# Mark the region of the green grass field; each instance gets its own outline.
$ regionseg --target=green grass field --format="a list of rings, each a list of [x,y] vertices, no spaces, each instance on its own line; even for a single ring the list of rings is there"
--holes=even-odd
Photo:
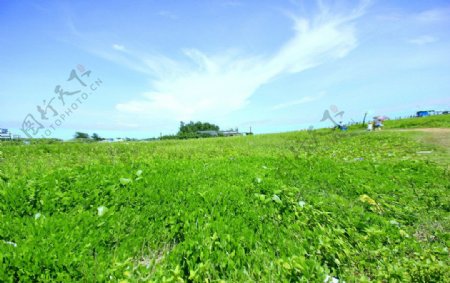
[[[393,130],[376,132],[320,130],[255,136],[190,140],[122,143],[38,143],[29,145],[0,143],[0,278],[1,282],[149,282],[321,282],[332,277],[347,282],[449,282],[450,203],[448,167],[433,158],[433,154],[445,155],[446,147],[417,140],[411,133]],[[419,121],[427,126],[448,127],[448,115]],[[398,127],[406,128],[405,121],[394,121]]]
[[[384,123],[386,128],[433,128],[437,127],[446,128],[450,128],[450,115],[446,114],[448,115],[443,115],[431,116],[419,118],[412,118],[396,120],[389,120]]]

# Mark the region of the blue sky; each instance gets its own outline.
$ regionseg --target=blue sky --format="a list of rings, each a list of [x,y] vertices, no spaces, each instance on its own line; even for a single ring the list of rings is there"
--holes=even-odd
[[[295,1],[244,1],[234,0],[212,1],[0,1],[0,99],[1,103],[0,126],[23,136],[22,126],[33,117],[34,130],[28,127],[28,133],[35,137],[47,136],[68,139],[76,131],[95,132],[105,137],[126,137],[143,138],[176,133],[180,121],[206,121],[218,124],[222,128],[238,128],[246,131],[251,126],[255,133],[278,132],[333,125],[330,121],[320,122],[325,110],[336,109],[345,112],[342,121],[361,121],[365,113],[394,117],[409,115],[420,109],[450,110],[450,3],[446,1]],[[58,85],[65,91],[80,92],[59,97],[55,90]],[[67,81],[73,69],[86,86],[81,85],[76,79]],[[44,108],[50,106],[43,117],[36,107]],[[61,119],[74,102],[76,107]]]

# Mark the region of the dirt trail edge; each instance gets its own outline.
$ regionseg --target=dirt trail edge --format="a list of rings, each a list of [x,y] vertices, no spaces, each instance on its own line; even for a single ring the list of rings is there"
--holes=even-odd
[[[412,129],[399,129],[394,131],[405,132],[414,132],[414,137],[420,142],[436,146],[440,150],[433,154],[429,154],[430,159],[431,159],[449,168],[450,168],[450,128],[416,128]]]

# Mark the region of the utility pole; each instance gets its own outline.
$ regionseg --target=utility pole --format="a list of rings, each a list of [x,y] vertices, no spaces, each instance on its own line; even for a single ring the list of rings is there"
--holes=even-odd
[[[362,124],[363,124],[364,127],[365,123],[365,122],[368,112],[365,112],[365,113]]]

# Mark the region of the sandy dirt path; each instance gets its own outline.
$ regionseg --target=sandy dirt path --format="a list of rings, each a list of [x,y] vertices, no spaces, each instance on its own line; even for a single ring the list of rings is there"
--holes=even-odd
[[[450,128],[415,128],[413,129],[401,129],[395,130],[401,132],[410,132],[415,134],[414,136],[418,141],[422,143],[429,144],[437,146],[443,150],[429,151],[417,152],[421,154],[427,153],[424,155],[435,161],[450,170]]]
[[[396,131],[418,132],[425,133],[421,139],[425,142],[434,144],[445,147],[449,152],[450,150],[450,128],[419,128],[415,129],[400,129]]]

